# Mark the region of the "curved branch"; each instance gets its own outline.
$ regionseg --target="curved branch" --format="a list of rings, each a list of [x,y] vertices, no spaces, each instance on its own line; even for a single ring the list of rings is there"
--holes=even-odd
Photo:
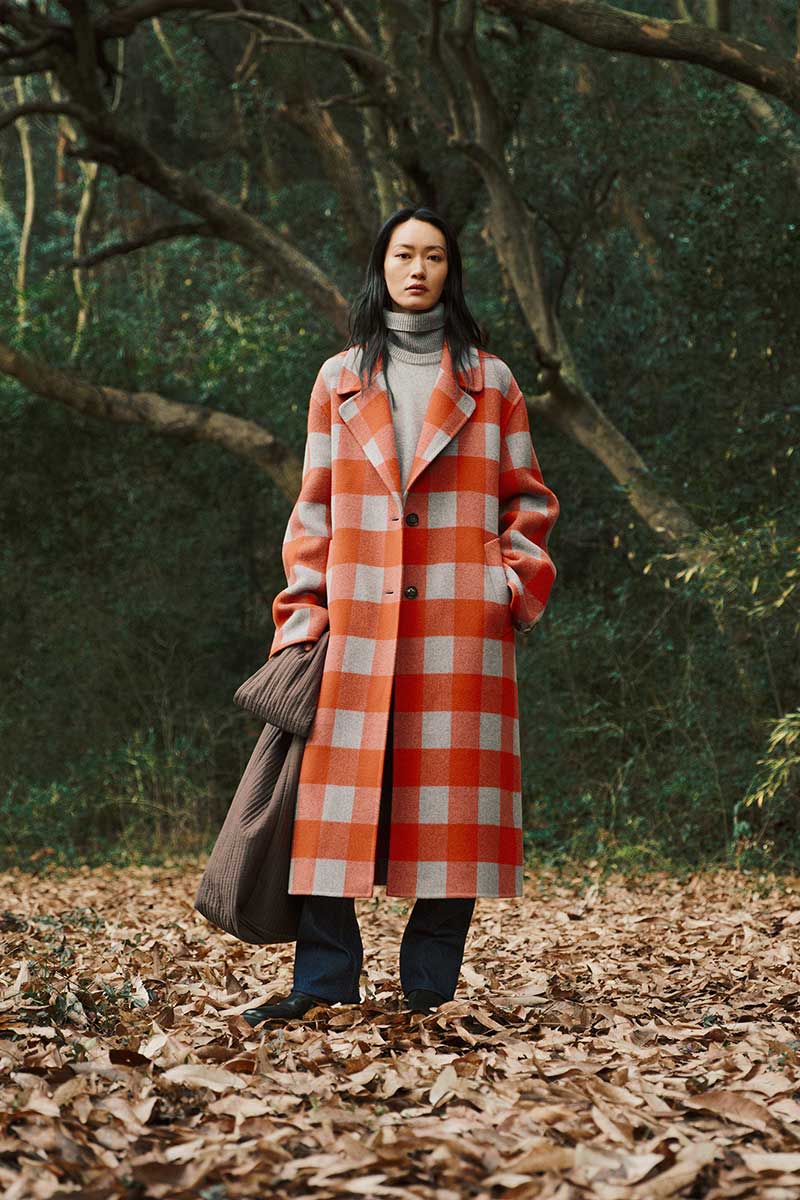
[[[36,177],[28,123],[27,119],[21,119],[17,126],[17,130],[24,167],[25,185],[25,214],[20,239],[16,280],[19,323],[23,321],[26,313],[27,301],[26,292],[28,256],[36,202]],[[14,80],[15,94],[20,102],[19,108],[25,108],[24,97],[24,82],[18,78]]]
[[[123,256],[160,242],[182,237],[213,237],[217,236],[208,224],[200,222],[194,223],[185,222],[158,226],[143,234],[138,238],[117,242],[88,254],[75,258],[67,265],[71,268],[87,268],[116,257]]]
[[[31,101],[19,104],[13,108],[0,113],[0,130],[10,126],[20,119],[32,115],[40,114],[47,115],[67,115],[79,119],[84,115],[84,111],[80,106],[66,102]]]
[[[144,425],[154,433],[188,443],[201,442],[216,444],[267,473],[292,503],[300,488],[302,471],[301,465],[285,444],[256,422],[202,406],[172,401],[154,392],[132,392],[92,383],[72,373],[31,358],[0,341],[0,372],[17,380],[34,394],[56,401],[86,416],[124,424]]]
[[[88,139],[86,146],[74,147],[67,153],[93,161],[105,162],[120,174],[128,174],[182,209],[199,217],[215,236],[241,246],[279,272],[283,278],[303,291],[340,333],[347,334],[349,305],[337,287],[320,268],[287,239],[203,184],[189,173],[173,166],[106,113],[90,113],[83,111],[81,117],[82,128]]]
[[[278,44],[306,48],[315,48],[341,55],[355,64],[368,68],[370,74],[377,80],[383,80],[395,74],[402,79],[402,73],[396,71],[379,56],[370,51],[354,45],[317,37],[309,33],[295,23],[280,17],[246,9],[236,5],[231,12],[216,13],[206,18],[208,22],[236,21],[257,26],[263,24],[277,24],[295,31],[295,36],[264,35],[263,42],[270,44]]]
[[[753,41],[685,20],[669,20],[645,16],[594,0],[484,0],[484,6],[493,11],[525,17],[556,28],[587,44],[640,56],[693,63],[777,97],[791,109],[800,113],[800,74],[797,63],[778,56]]]

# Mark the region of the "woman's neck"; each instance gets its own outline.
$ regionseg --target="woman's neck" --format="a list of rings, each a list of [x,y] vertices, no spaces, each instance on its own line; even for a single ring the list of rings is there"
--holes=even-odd
[[[384,307],[383,314],[388,333],[389,353],[405,360],[415,360],[419,355],[426,356],[441,354],[444,336],[444,303],[440,301],[428,310],[417,312],[396,312]]]

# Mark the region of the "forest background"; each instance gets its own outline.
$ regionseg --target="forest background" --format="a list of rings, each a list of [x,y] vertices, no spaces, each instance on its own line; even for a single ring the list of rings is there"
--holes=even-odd
[[[800,865],[797,458],[799,332],[800,18],[792,0],[641,2],[628,11],[590,0],[250,2],[0,3],[0,662],[0,850],[7,864],[152,861],[209,849],[260,729],[231,702],[235,687],[264,661],[272,637],[271,600],[284,584],[280,544],[300,479],[308,395],[321,361],[345,345],[348,311],[379,223],[401,204],[428,204],[454,223],[463,250],[467,301],[525,391],[541,469],[563,506],[550,546],[559,574],[544,621],[518,641],[526,844],[532,860],[642,869],[725,860],[754,871]]]

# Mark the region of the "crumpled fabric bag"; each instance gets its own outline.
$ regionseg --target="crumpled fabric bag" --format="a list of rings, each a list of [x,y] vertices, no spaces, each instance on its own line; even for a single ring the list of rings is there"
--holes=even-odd
[[[301,643],[289,645],[271,658],[235,691],[234,701],[266,722],[243,774],[209,858],[195,896],[194,908],[219,928],[250,944],[270,944],[295,941],[303,896],[288,894],[288,884],[297,786],[307,736],[314,719],[323,672],[329,634],[327,629],[309,649]]]

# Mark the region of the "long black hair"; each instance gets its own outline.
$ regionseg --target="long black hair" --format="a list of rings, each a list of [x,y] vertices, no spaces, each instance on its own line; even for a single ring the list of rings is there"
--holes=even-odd
[[[391,300],[385,280],[383,266],[392,231],[396,225],[411,218],[427,222],[437,227],[445,238],[448,270],[440,299],[444,304],[444,334],[451,352],[454,374],[469,365],[469,345],[486,348],[488,339],[486,333],[470,313],[463,292],[462,260],[455,232],[447,221],[429,208],[423,207],[403,207],[388,217],[379,230],[371,250],[362,287],[351,307],[348,320],[349,338],[344,349],[357,345],[362,346],[361,373],[363,387],[371,380],[379,355],[385,364],[388,350],[388,333],[383,317],[383,308],[391,308]]]

